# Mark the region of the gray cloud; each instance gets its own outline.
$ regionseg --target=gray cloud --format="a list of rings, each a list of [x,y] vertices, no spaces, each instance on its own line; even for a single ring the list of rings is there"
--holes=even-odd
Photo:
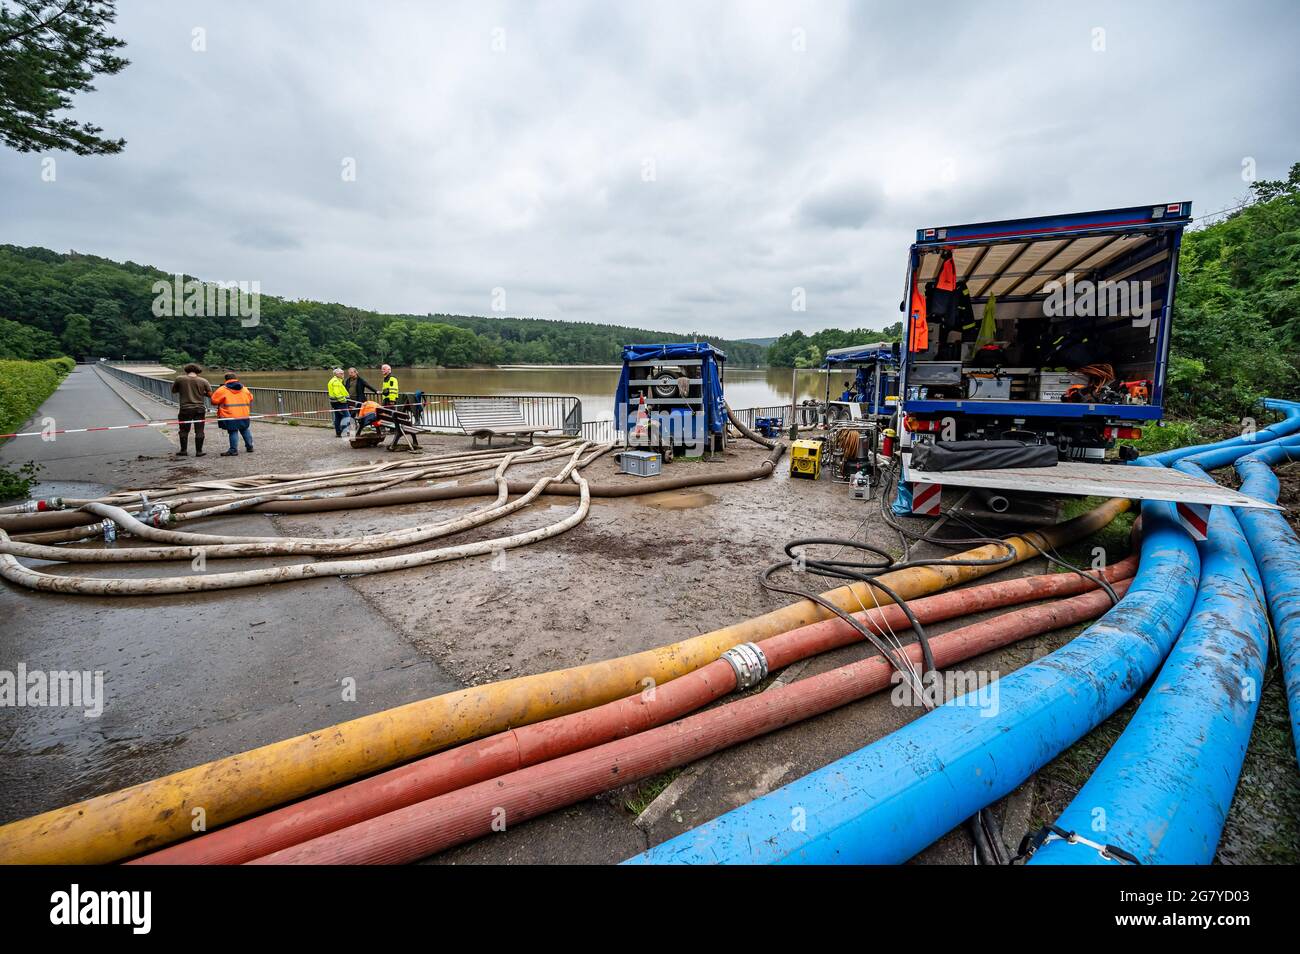
[[[1246,190],[1240,164],[1251,156],[1263,177],[1278,177],[1300,156],[1300,70],[1292,49],[1300,8],[1287,1],[1241,6],[1193,2],[1059,6],[1038,3],[894,5],[858,3],[374,3],[323,2],[294,8],[237,0],[160,4],[126,0],[117,26],[133,65],[77,101],[80,115],[129,140],[124,155],[108,158],[57,157],[57,181],[42,182],[39,156],[0,152],[0,241],[85,251],[221,280],[259,280],[267,293],[344,302],[393,312],[490,312],[493,288],[505,288],[508,312],[743,336],[895,322],[907,247],[917,227],[1190,198],[1201,213],[1233,204]],[[791,292],[806,289],[808,311],[791,312]],[[190,48],[195,28],[206,30],[206,52]]]

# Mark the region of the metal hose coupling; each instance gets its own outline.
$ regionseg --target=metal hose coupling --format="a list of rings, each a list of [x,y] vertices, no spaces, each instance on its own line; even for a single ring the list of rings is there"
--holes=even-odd
[[[747,689],[761,682],[768,674],[768,662],[762,650],[753,642],[744,642],[725,651],[720,658],[728,662],[735,673],[737,690]]]
[[[151,506],[146,512],[141,515],[142,521],[147,525],[157,528],[162,528],[174,521],[170,508],[164,504],[157,504]]]
[[[54,498],[30,500],[12,509],[14,513],[38,513],[65,509],[63,498],[59,497]]]

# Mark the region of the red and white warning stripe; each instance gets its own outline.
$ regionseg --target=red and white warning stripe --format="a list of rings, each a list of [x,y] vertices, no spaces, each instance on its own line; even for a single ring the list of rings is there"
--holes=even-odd
[[[912,486],[913,493],[912,500],[912,514],[919,516],[939,516],[940,510],[942,484],[914,482]]]
[[[1208,522],[1211,509],[1211,505],[1198,503],[1177,502],[1176,507],[1177,516],[1183,526],[1196,541],[1204,541],[1208,540]]]
[[[208,417],[201,420],[191,420],[187,421],[175,420],[150,421],[131,424],[48,430],[0,434],[0,440],[23,437],[44,437],[71,434],[99,432],[155,427],[184,423],[214,423],[222,419],[214,417]],[[258,419],[296,417],[305,417],[322,414],[333,414],[332,408],[328,410],[249,415],[246,419]]]

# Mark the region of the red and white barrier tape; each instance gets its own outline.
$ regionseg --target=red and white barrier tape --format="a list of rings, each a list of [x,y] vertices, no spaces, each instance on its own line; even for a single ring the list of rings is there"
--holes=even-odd
[[[270,414],[262,414],[250,415],[246,418],[228,418],[206,417],[202,419],[150,421],[131,424],[35,431],[0,434],[0,440],[21,437],[36,437],[111,431],[155,427],[186,423],[190,424],[215,423],[224,420],[246,420],[291,417],[304,417],[321,414],[333,414],[332,409],[323,411],[289,412]]]

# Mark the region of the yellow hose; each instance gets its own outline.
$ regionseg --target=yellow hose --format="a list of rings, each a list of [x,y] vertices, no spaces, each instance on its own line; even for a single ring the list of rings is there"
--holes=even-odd
[[[208,763],[0,827],[0,864],[78,864],[111,862],[155,849],[190,835],[197,809],[203,809],[208,829],[342,783],[472,739],[603,704],[683,675],[717,659],[724,651],[741,642],[759,640],[830,616],[810,601],[805,600],[742,622],[659,648],[596,663],[459,690],[359,718]],[[1046,529],[1008,538],[1019,562],[1036,555],[1041,547],[1058,546],[1089,536],[1129,508],[1129,500],[1115,498],[1076,518]],[[983,576],[1010,564],[913,567],[881,575],[880,579],[905,598],[918,597]],[[867,584],[856,583],[827,592],[824,597],[850,612],[861,609],[860,600],[880,599],[868,592]],[[998,558],[1006,553],[1002,546],[990,545],[959,553],[953,560]]]

